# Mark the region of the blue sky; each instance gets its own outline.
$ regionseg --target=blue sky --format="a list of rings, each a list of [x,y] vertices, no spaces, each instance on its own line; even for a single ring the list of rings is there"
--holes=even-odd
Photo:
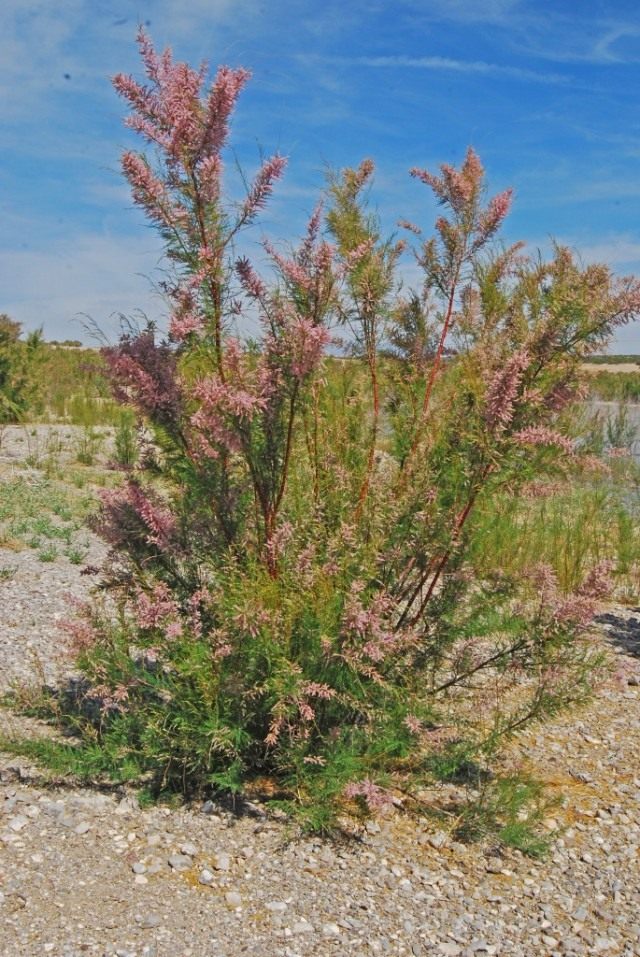
[[[402,216],[428,227],[436,211],[425,187],[408,177],[408,168],[460,162],[469,143],[477,149],[486,167],[491,192],[513,185],[517,199],[504,236],[546,251],[552,236],[573,246],[586,261],[607,261],[618,273],[640,272],[640,8],[635,0],[368,0],[137,0],[5,0],[0,13],[0,119],[3,149],[0,164],[0,308],[31,329],[42,325],[48,338],[84,338],[78,316],[88,314],[107,332],[116,328],[115,314],[142,310],[156,318],[163,310],[150,285],[163,250],[131,202],[118,170],[118,153],[134,141],[121,123],[124,110],[108,80],[117,71],[139,73],[134,37],[138,21],[146,22],[157,46],[171,44],[178,59],[247,66],[254,73],[234,121],[233,143],[240,163],[251,173],[261,152],[283,151],[291,160],[287,174],[249,247],[263,235],[293,240],[313,206],[327,166],[353,165],[369,155],[379,170],[372,196],[389,228]],[[640,353],[640,323],[619,333],[615,349]]]

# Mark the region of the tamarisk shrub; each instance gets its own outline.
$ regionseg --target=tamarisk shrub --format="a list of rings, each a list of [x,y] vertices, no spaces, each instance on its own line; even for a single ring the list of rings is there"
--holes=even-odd
[[[411,171],[418,188],[432,191],[442,208],[432,237],[403,220],[407,240],[384,236],[365,199],[375,171],[370,159],[334,175],[299,244],[288,249],[265,240],[262,267],[238,252],[239,233],[256,220],[286,166],[279,154],[264,161],[239,203],[225,198],[224,159],[232,113],[248,73],[222,66],[205,90],[205,67],[194,70],[156,51],[143,31],[138,37],[147,83],[120,74],[113,85],[133,110],[127,124],[152,148],[150,154],[127,151],[121,161],[134,198],[165,239],[168,264],[164,287],[171,314],[168,338],[161,341],[152,325],[104,351],[115,396],[134,408],[146,427],[145,445],[121,489],[105,493],[97,527],[114,549],[104,584],[113,601],[89,606],[70,627],[91,708],[74,719],[112,762],[152,774],[158,789],[242,788],[252,777],[269,775],[315,826],[327,826],[341,800],[380,809],[389,804],[400,774],[404,792],[443,768],[486,759],[504,735],[584,694],[593,657],[584,634],[608,569],[594,569],[576,595],[563,595],[549,568],[534,569],[521,581],[473,576],[465,557],[473,537],[473,510],[479,500],[579,465],[580,452],[561,430],[560,413],[577,393],[579,363],[640,309],[640,287],[634,279],[615,279],[604,266],[583,267],[561,246],[547,263],[494,243],[512,201],[510,190],[487,200],[481,161],[470,148],[461,167]],[[422,271],[422,282],[413,292],[400,285],[402,258],[411,254]],[[240,338],[243,318],[260,327],[258,336]]]

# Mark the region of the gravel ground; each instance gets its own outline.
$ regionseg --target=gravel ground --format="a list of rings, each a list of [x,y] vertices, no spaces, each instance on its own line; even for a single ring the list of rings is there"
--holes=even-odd
[[[0,754],[0,953],[5,957],[107,957],[305,957],[331,955],[560,955],[640,955],[640,690],[636,671],[640,654],[640,616],[614,605],[600,619],[601,640],[619,659],[618,677],[601,690],[589,707],[521,735],[508,760],[523,760],[565,800],[545,825],[558,834],[546,859],[536,862],[515,851],[457,843],[433,824],[417,822],[401,811],[368,826],[360,840],[333,842],[297,838],[285,822],[267,818],[258,806],[239,817],[209,802],[194,807],[141,809],[129,793],[48,787],[25,762]],[[32,552],[0,553],[0,564],[18,565],[11,579],[0,581],[3,623],[0,639],[0,676],[4,686],[33,668],[33,652],[52,676],[64,668],[56,622],[65,611],[66,593],[85,594],[91,581],[62,558],[42,564]],[[3,729],[23,729],[24,720],[2,715]]]

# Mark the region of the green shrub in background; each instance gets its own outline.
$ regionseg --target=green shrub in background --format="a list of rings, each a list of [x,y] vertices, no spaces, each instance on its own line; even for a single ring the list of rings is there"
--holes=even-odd
[[[41,332],[30,332],[25,339],[21,338],[22,329],[21,324],[12,320],[5,314],[0,314],[0,423],[16,422],[22,419],[32,404],[37,392],[37,377],[43,349]]]

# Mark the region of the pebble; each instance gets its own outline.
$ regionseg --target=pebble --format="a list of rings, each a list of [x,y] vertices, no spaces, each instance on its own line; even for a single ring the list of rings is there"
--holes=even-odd
[[[193,843],[186,842],[180,845],[179,848],[180,853],[186,856],[193,857],[197,855],[198,851],[196,847]]]
[[[172,854],[168,859],[168,863],[172,869],[180,871],[189,869],[192,865],[192,862],[191,858],[183,854]]]
[[[617,950],[618,946],[616,941],[605,937],[598,937],[593,943],[593,953],[598,954],[605,953],[609,951]]]
[[[230,891],[225,894],[225,900],[227,904],[231,907],[240,907],[242,904],[242,897],[238,892]]]
[[[155,928],[160,926],[161,922],[159,915],[153,913],[142,916],[139,921],[139,926],[144,929],[150,929]]]
[[[440,849],[444,847],[448,840],[448,836],[446,832],[440,830],[433,834],[428,837],[428,839],[431,846],[436,849]]]
[[[231,863],[229,854],[222,852],[217,852],[212,859],[212,866],[219,871],[227,871],[230,869]]]

